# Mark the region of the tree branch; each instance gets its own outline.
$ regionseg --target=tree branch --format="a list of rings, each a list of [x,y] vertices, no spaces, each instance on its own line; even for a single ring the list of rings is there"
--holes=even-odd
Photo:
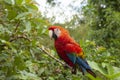
[[[72,67],[71,67],[67,64],[60,60],[56,58],[52,55],[51,56],[50,50],[44,47],[45,46],[40,46],[42,47],[39,47],[42,51],[50,57],[58,62],[64,66],[65,66],[71,69],[72,71]]]
[[[19,38],[17,37],[21,38],[23,37],[15,36],[15,35],[18,29],[20,22],[21,21],[18,21],[15,26],[15,28],[12,33],[9,40],[11,42],[17,39]]]
[[[14,37],[9,40],[9,42],[11,42],[18,39],[22,38],[26,40],[31,41],[31,40],[24,35],[19,35],[15,37]]]
[[[16,33],[18,29],[20,22],[19,20],[15,26],[14,33]]]

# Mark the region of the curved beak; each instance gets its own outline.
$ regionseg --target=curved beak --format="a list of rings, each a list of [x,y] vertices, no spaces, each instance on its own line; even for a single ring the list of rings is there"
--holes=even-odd
[[[51,30],[49,30],[49,36],[52,40],[53,35],[53,31]]]
[[[57,38],[57,35],[51,30],[49,30],[49,36],[52,40],[53,37],[56,41]]]

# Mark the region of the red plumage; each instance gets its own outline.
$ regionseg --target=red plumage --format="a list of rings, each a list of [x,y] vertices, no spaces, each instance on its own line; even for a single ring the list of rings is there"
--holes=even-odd
[[[78,52],[78,55],[81,51],[82,53],[82,50],[79,45],[79,44],[76,43],[70,36],[68,31],[63,28],[59,26],[52,26],[48,29],[50,30],[54,30],[55,28],[59,28],[61,30],[61,34],[59,38],[56,40],[55,41],[54,45],[60,58],[64,60],[69,66],[73,67],[74,65],[71,61],[66,54],[67,53],[73,53],[73,52],[77,54]]]
[[[52,30],[54,33],[55,31],[53,30],[58,29],[60,30],[60,32],[59,37],[55,38],[55,40],[54,45],[58,54],[61,59],[62,59],[70,66],[75,70],[76,70],[76,69],[75,65],[78,64],[80,68],[81,70],[82,68],[82,71],[83,75],[85,70],[91,74],[95,77],[96,77],[95,73],[93,72],[92,71],[85,59],[83,58],[84,56],[82,48],[80,47],[78,43],[76,43],[74,39],[70,37],[69,32],[65,29],[59,26],[52,26],[48,28],[50,29],[48,30]],[[75,57],[76,59],[75,64],[73,58]],[[73,56],[70,55],[69,57],[68,54],[73,54]]]

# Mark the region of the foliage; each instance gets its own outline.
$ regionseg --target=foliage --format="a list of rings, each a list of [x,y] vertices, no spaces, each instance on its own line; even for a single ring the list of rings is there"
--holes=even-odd
[[[119,13],[120,7],[115,6],[113,5],[118,5],[120,4],[119,1],[110,1],[104,0],[98,1],[88,0],[88,2],[87,6],[83,7],[84,14],[85,16],[85,22],[89,27],[90,25],[91,30],[89,39],[92,41],[87,40],[87,43],[93,45],[91,46],[85,47],[85,49],[86,53],[91,53],[90,55],[88,54],[87,55],[92,62],[94,59],[93,66],[94,64],[93,68],[96,70],[97,70],[107,78],[110,79],[114,79],[116,80],[115,77],[119,77],[120,75],[119,71],[117,74],[115,67],[116,68],[120,71],[118,67],[120,67],[120,61],[119,57],[120,47],[120,29],[120,21],[119,16],[120,18],[120,11]],[[101,68],[102,69],[97,69],[95,68]],[[90,51],[87,50],[86,49],[89,49]],[[119,79],[120,78],[116,79],[119,80]],[[97,55],[97,59],[96,57]],[[92,48],[94,49],[91,49]],[[94,53],[96,54],[93,54]],[[95,66],[96,65],[98,66]]]
[[[0,80],[54,80],[119,80],[120,78],[120,68],[119,62],[120,64],[119,55],[119,46],[120,44],[119,39],[120,27],[119,29],[120,23],[119,2],[117,3],[115,1],[109,2],[111,1],[106,2],[106,0],[98,1],[91,2],[91,0],[88,0],[88,5],[83,8],[83,9],[85,16],[83,20],[79,19],[79,15],[75,15],[71,21],[64,24],[58,24],[67,27],[71,34],[84,50],[85,53],[89,64],[94,70],[98,77],[94,79],[91,75],[87,74],[84,77],[79,70],[76,75],[72,75],[69,68],[65,68],[58,62],[47,55],[42,51],[40,46],[42,46],[46,48],[49,48],[50,52],[54,57],[58,58],[58,57],[54,49],[52,41],[48,38],[47,33],[47,26],[51,24],[47,19],[42,17],[37,5],[37,3],[33,0],[1,0],[0,3]],[[54,0],[47,0],[54,8],[54,4],[55,6]],[[102,3],[102,6],[107,6],[105,7],[106,8],[100,7]],[[104,21],[100,20],[104,18]],[[113,6],[117,5],[117,7]],[[74,28],[72,27],[75,26]]]
[[[37,44],[39,44],[42,38],[40,36],[46,32],[46,28],[45,27],[50,23],[47,23],[47,20],[43,19],[41,16],[37,6],[36,2],[31,0],[1,0],[0,3],[0,79],[4,80],[9,79],[7,80],[20,79],[31,79],[40,80],[41,78],[39,77],[42,72],[40,70],[43,68],[40,68],[42,65],[41,61],[38,60],[41,59],[41,56],[39,56],[40,51],[37,47]],[[37,75],[38,73],[39,71],[39,75]]]
[[[98,79],[103,80],[103,79],[107,80],[111,80],[109,79],[114,80],[119,80],[120,78],[120,71],[119,73],[120,69],[117,65],[117,67],[115,66],[113,66],[113,65],[115,61],[113,58],[114,58],[114,56],[110,56],[110,54],[105,47],[101,46],[98,46],[95,42],[95,41],[86,40],[86,41],[81,40],[80,43],[84,50],[84,51],[86,54],[87,59],[89,59],[89,60],[88,62],[93,69],[96,70],[97,75],[102,77],[98,77]],[[90,78],[93,80],[94,80],[94,78]]]
[[[96,42],[100,47],[100,45],[106,47],[108,52],[110,53],[110,56],[113,55],[116,62],[115,63],[115,64],[120,63],[118,60],[120,58],[117,56],[120,56],[119,54],[120,48],[119,49],[120,43],[120,26],[119,28],[120,24],[120,18],[119,20],[120,14],[119,12],[120,8],[116,6],[113,5],[119,5],[120,3],[116,1],[111,1],[113,2],[105,0],[94,2],[91,0],[89,0],[89,2],[87,6],[83,8],[84,12],[84,13],[86,16],[86,21],[89,21],[87,22],[92,29],[93,31],[91,33],[91,40],[97,41]],[[118,64],[117,66],[119,66]],[[92,16],[89,16],[90,15]]]

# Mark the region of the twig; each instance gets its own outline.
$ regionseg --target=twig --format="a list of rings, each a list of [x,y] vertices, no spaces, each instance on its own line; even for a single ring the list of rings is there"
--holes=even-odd
[[[14,33],[16,33],[18,29],[20,22],[19,20],[15,26]]]
[[[50,50],[44,48],[46,47],[42,46],[40,49],[46,54],[51,57],[51,58],[55,60],[64,66],[66,66],[72,70],[72,67],[71,67],[65,63],[56,58],[52,55],[51,56]]]
[[[32,41],[24,35],[19,35],[15,37],[10,39],[9,42],[11,42],[18,39],[22,38],[27,40],[30,41]]]
[[[14,40],[16,40],[18,36],[16,37],[15,35],[18,29],[20,22],[21,21],[18,21],[15,26],[15,28],[12,33],[9,40],[11,42]]]

